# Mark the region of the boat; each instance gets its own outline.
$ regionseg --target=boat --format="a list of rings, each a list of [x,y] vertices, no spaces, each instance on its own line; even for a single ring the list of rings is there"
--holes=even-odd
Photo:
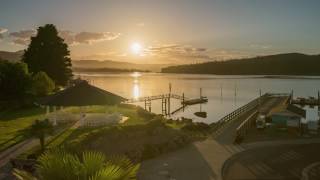
[[[208,102],[208,101],[207,97],[203,97],[195,99],[186,100],[182,102],[182,105],[189,105],[200,104]]]
[[[194,115],[195,115],[202,118],[206,118],[207,116],[207,112],[203,112],[199,111],[201,112],[195,112]]]

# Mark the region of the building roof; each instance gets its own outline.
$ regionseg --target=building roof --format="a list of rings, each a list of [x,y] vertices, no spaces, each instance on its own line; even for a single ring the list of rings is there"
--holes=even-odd
[[[65,89],[55,94],[44,99],[39,103],[43,105],[58,106],[78,106],[101,105],[113,105],[121,103],[121,102],[126,100],[126,99],[122,97],[107,91],[101,89],[91,85],[87,82],[85,81],[81,81],[68,88]]]

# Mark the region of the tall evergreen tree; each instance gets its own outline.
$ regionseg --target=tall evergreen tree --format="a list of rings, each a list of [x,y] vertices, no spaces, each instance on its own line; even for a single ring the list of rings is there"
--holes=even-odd
[[[46,73],[56,84],[56,85],[60,85],[64,86],[72,76],[70,53],[68,49],[68,46],[61,37],[58,36],[58,32],[56,28],[53,24],[48,24],[38,28],[36,37],[31,37],[31,42],[28,47],[25,51],[22,60],[28,64],[29,69],[32,73],[36,73],[42,71]]]

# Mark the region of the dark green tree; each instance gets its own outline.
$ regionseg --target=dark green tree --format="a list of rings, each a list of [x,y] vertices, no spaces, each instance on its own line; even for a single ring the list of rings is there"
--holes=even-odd
[[[35,73],[42,71],[44,72],[58,85],[64,86],[72,76],[71,64],[70,53],[68,49],[68,46],[61,37],[58,36],[58,32],[56,28],[53,24],[48,24],[38,28],[36,37],[31,37],[31,42],[28,47],[25,51],[22,59],[26,64],[27,62],[30,72]]]
[[[31,86],[32,85],[31,80],[30,74],[28,73],[28,69],[26,64],[24,63],[11,63],[7,61],[1,61],[0,64],[0,101],[7,101],[5,102],[11,101],[11,102],[19,100],[21,103],[25,98],[30,92]]]

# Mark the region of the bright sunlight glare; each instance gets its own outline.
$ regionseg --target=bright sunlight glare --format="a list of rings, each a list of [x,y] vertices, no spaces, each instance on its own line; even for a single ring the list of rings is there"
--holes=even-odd
[[[140,43],[136,42],[132,44],[131,45],[131,49],[132,53],[137,54],[141,54],[142,50],[142,45]]]

